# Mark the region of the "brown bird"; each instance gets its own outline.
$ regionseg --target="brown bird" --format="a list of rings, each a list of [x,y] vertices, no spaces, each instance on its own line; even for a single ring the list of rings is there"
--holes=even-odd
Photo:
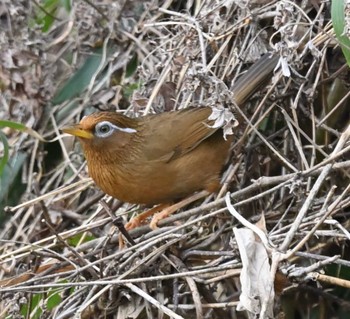
[[[220,174],[228,158],[232,136],[224,140],[222,128],[212,128],[213,121],[207,120],[213,110],[209,108],[193,108],[137,118],[130,118],[114,112],[101,112],[92,114],[83,118],[80,123],[72,127],[61,129],[66,133],[77,136],[82,145],[87,162],[90,176],[104,192],[124,202],[149,205],[169,203],[205,189],[209,193],[216,192],[220,186]],[[239,106],[258,88],[260,83],[267,78],[275,66],[277,59],[265,56],[256,64],[252,67],[237,85],[236,95],[236,102]],[[127,225],[127,229],[133,228],[149,214],[147,213]],[[173,212],[168,211],[152,220],[151,226],[155,227],[159,219]]]
[[[181,199],[200,190],[205,190],[210,193],[218,191],[220,184],[220,174],[228,157],[232,136],[224,140],[222,129],[209,127],[214,123],[207,119],[212,112],[210,108],[195,108],[147,116],[133,119],[114,112],[100,112],[84,117],[78,125],[70,128],[63,128],[64,132],[77,136],[81,142],[88,166],[90,176],[103,191],[113,197],[125,202],[150,205],[169,203],[175,200]]]

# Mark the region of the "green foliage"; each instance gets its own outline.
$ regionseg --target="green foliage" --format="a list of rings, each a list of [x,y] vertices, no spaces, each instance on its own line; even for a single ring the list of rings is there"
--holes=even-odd
[[[42,294],[33,294],[31,297],[30,304],[29,302],[25,304],[21,307],[21,314],[25,317],[33,319],[39,319],[42,313],[42,309],[39,306],[39,302],[40,302],[42,298]],[[35,309],[36,309],[35,313],[34,314],[30,313]]]
[[[42,141],[46,141],[39,134],[30,128],[26,127],[24,124],[11,121],[1,120],[0,121],[0,128],[8,127],[17,130],[27,133],[32,136]],[[7,164],[9,157],[9,147],[8,143],[7,138],[4,133],[0,130],[0,142],[3,144],[4,152],[3,156],[0,157],[0,178],[2,175],[6,164]]]
[[[67,240],[68,244],[71,246],[75,247],[79,244],[88,242],[94,239],[95,239],[95,237],[90,235],[82,234],[81,235],[80,233],[73,236],[68,239]]]
[[[56,17],[55,16],[60,9],[64,9],[65,11],[70,12],[71,8],[69,0],[44,0],[37,8],[36,16],[35,19],[35,23],[42,26],[42,30],[44,33],[49,31],[53,24],[56,19]]]
[[[138,59],[136,53],[131,60],[129,62],[126,68],[125,76],[127,77],[131,77],[136,71],[138,66]]]
[[[0,128],[8,127],[9,128],[21,131],[22,132],[26,133],[38,139],[43,142],[46,142],[46,140],[39,134],[37,132],[21,123],[10,121],[4,120],[0,120]]]
[[[5,135],[1,130],[0,132],[0,138],[2,145],[3,143],[4,152],[3,156],[0,157],[0,176],[2,176],[3,171],[8,161],[9,155],[9,147],[6,136]]]
[[[25,190],[25,186],[21,180],[21,174],[23,165],[27,157],[27,153],[19,152],[12,158],[10,158],[11,165],[6,165],[3,170],[0,176],[0,222],[4,219],[2,212],[5,206],[18,204],[20,198]]]
[[[106,66],[104,64],[101,68],[101,64],[103,57],[103,48],[97,48],[90,57],[87,58],[83,64],[55,95],[52,101],[54,105],[60,104],[67,101],[70,101],[79,96],[87,89],[93,76],[100,70],[102,75],[106,72],[102,69]],[[125,68],[125,77],[131,77],[136,71],[139,63],[137,55],[135,54]],[[139,89],[139,84],[134,83],[124,87],[123,94],[126,99],[129,99],[135,89]],[[73,101],[68,104],[65,109],[60,111],[56,118],[58,120],[66,116],[67,110],[69,112],[78,105]],[[107,48],[107,54],[113,50],[111,48]]]
[[[21,310],[21,314],[26,317],[33,319],[40,319],[43,313],[43,308],[48,310],[52,310],[62,302],[62,298],[60,294],[61,294],[62,288],[54,288],[49,290],[47,294],[43,293],[33,294],[32,293],[30,302],[22,305]]]
[[[58,288],[50,290],[48,295],[47,302],[47,309],[51,310],[55,307],[61,303],[62,299],[60,295],[62,289],[61,288]]]
[[[10,149],[6,135],[0,130],[0,142],[3,146],[3,153],[0,157],[0,220],[4,219],[1,213],[5,206],[18,203],[19,199],[24,192],[25,188],[21,181],[21,170],[24,162],[27,157],[27,154],[22,152],[18,152],[10,157],[9,149]],[[0,128],[8,127],[28,134],[42,141],[46,141],[43,137],[35,131],[21,123],[14,122],[12,121],[0,120]],[[10,161],[11,165],[7,165]]]
[[[66,101],[74,98],[80,95],[88,86],[91,80],[93,75],[97,72],[103,57],[102,53],[102,49],[96,49],[94,54],[87,58],[83,65],[81,67],[65,84],[53,98],[53,104],[60,104]]]
[[[345,33],[345,17],[344,10],[345,12],[344,3],[346,2],[339,0],[335,0],[331,2],[331,14],[333,26],[336,36],[340,44],[348,65],[350,66],[350,40],[346,34]]]
[[[130,99],[132,95],[135,90],[139,89],[139,84],[135,83],[134,83],[127,85],[123,87],[123,93],[124,97],[128,100]]]
[[[0,120],[0,128],[7,127],[18,130],[23,131],[27,130],[27,128],[24,124],[16,122],[4,120]]]

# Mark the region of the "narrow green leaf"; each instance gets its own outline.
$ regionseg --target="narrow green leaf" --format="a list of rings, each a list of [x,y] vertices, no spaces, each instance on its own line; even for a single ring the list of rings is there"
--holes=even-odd
[[[24,124],[16,122],[4,120],[0,120],[0,128],[7,127],[18,130],[22,131],[27,128],[26,127]]]
[[[69,12],[71,11],[71,0],[61,0],[61,3],[68,13]]]
[[[102,58],[102,49],[97,49],[93,55],[86,59],[85,63],[82,66],[65,84],[54,97],[52,101],[54,105],[62,103],[66,101],[74,98],[80,95],[88,86],[90,82],[92,77],[98,69],[100,65]]]
[[[131,76],[136,72],[138,65],[138,59],[136,53],[127,65],[126,70],[126,77],[130,77]]]
[[[35,12],[36,12],[33,22],[41,27],[41,31],[45,33],[49,31],[53,25],[55,21],[59,22],[59,18],[55,16],[64,9],[68,14],[71,10],[71,0],[43,0],[34,4],[36,4],[36,8]]]
[[[67,239],[68,244],[71,246],[75,247],[80,243],[83,236],[83,234],[81,234],[79,233]],[[84,235],[84,240],[83,243],[85,243],[94,239],[95,239],[95,237],[90,235]]]
[[[3,150],[3,155],[4,156],[0,157],[0,176],[2,176],[3,171],[8,161],[9,157],[9,147],[7,139],[4,133],[0,131],[0,139],[3,146],[4,152]]]
[[[62,289],[55,289],[50,291],[49,290],[49,295],[47,299],[47,304],[46,302],[47,309],[51,310],[57,306],[61,303],[62,299],[60,295]]]
[[[44,0],[42,4],[38,5],[37,5],[35,21],[36,23],[37,24],[41,26],[41,30],[45,33],[45,32],[49,31],[55,20],[55,15],[60,5],[60,4],[59,0]]]
[[[124,95],[126,99],[130,99],[132,95],[135,90],[139,89],[140,85],[137,83],[132,83],[128,85],[126,85],[123,89],[123,95]]]
[[[333,0],[331,3],[331,14],[333,26],[336,36],[339,42],[348,65],[350,66],[350,40],[346,35],[344,32],[345,28],[345,24],[344,1],[338,0]]]
[[[4,120],[0,120],[0,128],[7,127],[26,133],[39,140],[43,142],[48,142],[48,141],[44,139],[41,135],[34,130],[28,127],[21,123],[10,121]]]
[[[21,174],[24,162],[25,162],[29,154],[22,152],[18,152],[10,158],[4,168],[0,174],[0,226],[4,219],[3,211],[4,207],[18,204],[18,203],[26,188],[21,179]]]
[[[39,319],[41,316],[43,312],[42,308],[40,307],[40,303],[42,303],[44,299],[44,295],[40,293],[38,294],[34,294],[30,295],[31,301],[30,305],[32,306],[29,309],[28,304],[28,303],[23,304],[21,308],[21,313],[24,317],[34,319]],[[32,313],[35,308],[36,310],[34,314]]]

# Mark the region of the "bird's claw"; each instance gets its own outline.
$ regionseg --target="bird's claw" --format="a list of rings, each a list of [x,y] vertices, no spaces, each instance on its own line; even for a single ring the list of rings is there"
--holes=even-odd
[[[132,218],[129,222],[124,225],[125,229],[129,231],[129,230],[134,229],[140,226],[140,221],[137,217],[133,217],[135,218]]]
[[[158,225],[157,225],[159,220],[163,218],[160,218],[156,216],[159,214],[156,214],[152,219],[149,225],[149,227],[153,230],[154,230],[158,229]]]

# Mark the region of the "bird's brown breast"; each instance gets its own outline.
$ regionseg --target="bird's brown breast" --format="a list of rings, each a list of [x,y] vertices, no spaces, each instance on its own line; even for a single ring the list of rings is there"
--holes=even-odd
[[[89,173],[99,187],[108,194],[123,201],[140,204],[156,204],[169,202],[189,195],[196,191],[203,190],[214,191],[219,187],[220,175],[229,153],[231,138],[224,140],[222,130],[210,128],[206,122],[212,110],[208,109],[196,109],[185,111],[180,111],[147,117],[142,120],[135,135],[130,137],[130,143],[123,148],[111,150],[107,146],[94,150],[88,145],[83,146],[88,163]]]

